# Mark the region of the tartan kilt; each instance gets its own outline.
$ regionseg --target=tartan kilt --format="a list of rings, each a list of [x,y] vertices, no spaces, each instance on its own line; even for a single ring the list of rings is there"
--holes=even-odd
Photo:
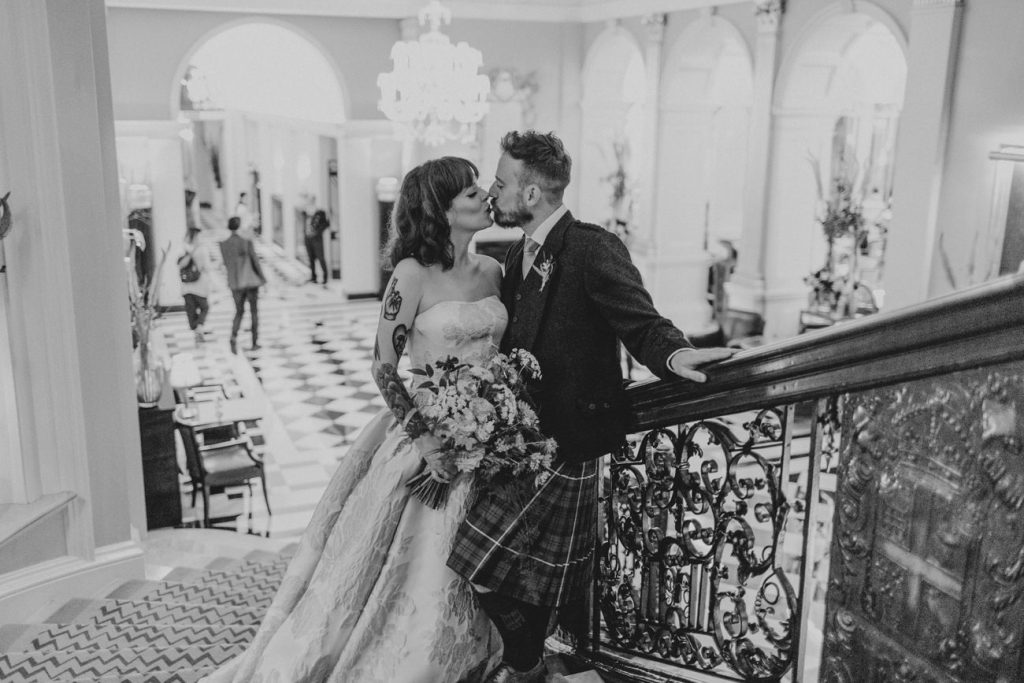
[[[560,463],[553,466],[548,477],[539,487],[532,481],[521,486],[521,495],[509,495],[507,489],[483,489],[458,530],[448,562],[449,567],[472,583],[530,604],[556,607],[584,599],[590,589],[596,548],[599,460],[592,460],[581,463]]]

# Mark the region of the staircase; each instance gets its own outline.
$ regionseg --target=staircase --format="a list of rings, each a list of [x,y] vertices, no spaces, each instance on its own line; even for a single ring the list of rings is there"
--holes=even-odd
[[[7,683],[47,683],[61,681],[80,683],[191,683],[243,651],[253,637],[287,567],[294,545],[280,547],[265,539],[209,530],[171,530],[155,533],[147,541],[147,579],[126,581],[99,597],[74,598],[36,623],[0,624],[0,681]]]

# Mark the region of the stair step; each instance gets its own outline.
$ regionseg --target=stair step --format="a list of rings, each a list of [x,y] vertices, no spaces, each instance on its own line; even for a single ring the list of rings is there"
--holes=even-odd
[[[218,648],[193,647],[182,650],[166,649],[107,649],[42,652],[9,653],[0,655],[0,680],[10,683],[30,683],[69,680],[73,678],[97,678],[113,675],[147,674],[151,670],[164,672],[179,669],[213,669],[230,659],[236,652]]]
[[[161,579],[166,582],[194,585],[226,584],[233,587],[258,590],[262,584],[273,585],[279,584],[287,569],[290,559],[280,558],[270,562],[250,562],[232,563],[220,569],[176,567]]]
[[[141,626],[129,623],[98,626],[87,624],[14,624],[0,627],[0,652],[7,653],[33,651],[45,652],[54,650],[127,648],[132,649],[159,648],[186,648],[192,646],[233,648],[241,651],[252,640],[257,629],[256,625],[238,626],[213,625],[190,623]],[[5,639],[4,633],[11,634]]]
[[[270,605],[278,582],[260,589],[244,590],[220,583],[205,585],[189,585],[170,582],[162,582],[139,580],[131,580],[123,583],[106,595],[106,599],[132,600],[159,603],[213,603],[223,605],[246,607],[265,610]]]
[[[153,671],[138,675],[124,675],[116,674],[107,676],[66,679],[68,683],[195,683],[205,676],[213,672],[214,668],[198,668],[172,671]]]
[[[595,671],[591,670],[563,676],[560,679],[556,677],[551,679],[551,683],[560,683],[564,681],[564,683],[604,683],[604,679]]]
[[[187,622],[206,624],[258,625],[264,612],[243,607],[189,603],[153,603],[129,600],[104,600],[72,599],[43,622],[61,624],[74,623],[91,623],[95,625],[133,623],[137,625],[172,624]]]

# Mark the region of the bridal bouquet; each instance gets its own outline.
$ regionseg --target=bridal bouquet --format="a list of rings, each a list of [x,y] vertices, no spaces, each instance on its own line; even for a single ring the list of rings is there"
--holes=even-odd
[[[525,385],[526,379],[540,379],[541,373],[537,359],[527,351],[516,349],[507,355],[499,353],[480,364],[464,363],[450,357],[423,368],[414,368],[410,371],[425,378],[413,391],[413,402],[433,435],[442,442],[441,459],[461,472],[473,472],[486,481],[502,473],[517,477],[540,474],[549,467],[556,448],[554,439],[546,438],[540,431],[538,418],[529,400]],[[427,470],[410,479],[407,484],[418,498],[434,509],[441,507],[447,499],[448,485],[432,477]]]

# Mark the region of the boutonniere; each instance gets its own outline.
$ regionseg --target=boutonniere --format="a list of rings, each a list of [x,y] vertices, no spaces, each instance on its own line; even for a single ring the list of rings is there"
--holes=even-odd
[[[554,260],[553,255],[549,254],[539,261],[533,264],[532,269],[537,272],[541,279],[540,292],[544,289],[549,280],[554,268]]]

